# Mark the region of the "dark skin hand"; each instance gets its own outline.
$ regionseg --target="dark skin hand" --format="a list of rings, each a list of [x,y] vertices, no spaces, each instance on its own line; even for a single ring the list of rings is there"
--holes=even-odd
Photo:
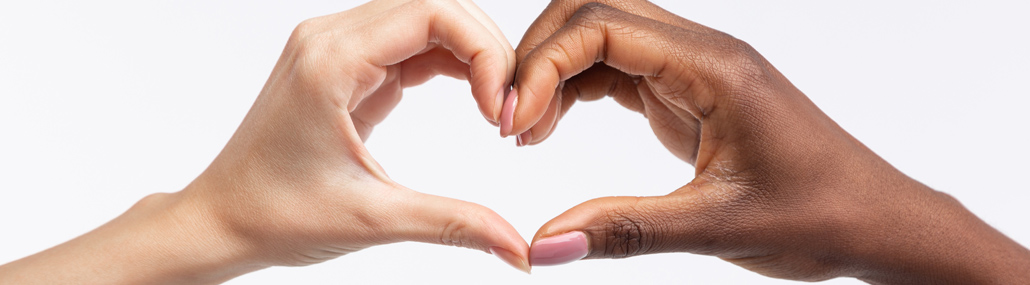
[[[518,96],[503,108],[514,108],[513,118],[501,117],[502,135],[519,135],[520,145],[539,144],[550,135],[560,119],[577,100],[590,101],[609,96],[628,109],[645,114],[656,136],[674,155],[696,167],[695,176],[685,186],[661,197],[609,197],[590,200],[571,209],[543,225],[534,237],[534,245],[547,238],[572,232],[585,232],[588,258],[622,258],[650,253],[679,252],[712,255],[770,277],[809,281],[851,276],[877,284],[1030,284],[1030,251],[983,222],[948,195],[934,190],[900,172],[836,124],[750,45],[731,36],[680,17],[644,0],[604,1],[555,0],[531,26],[515,51],[519,66],[511,96]]]

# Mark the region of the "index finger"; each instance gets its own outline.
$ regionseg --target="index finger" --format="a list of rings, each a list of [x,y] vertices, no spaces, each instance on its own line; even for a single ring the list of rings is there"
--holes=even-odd
[[[700,50],[670,48],[670,43],[675,42],[671,37],[683,36],[683,29],[625,12],[603,4],[592,3],[583,6],[568,22],[521,59],[512,93],[516,98],[505,103],[502,119],[502,136],[507,120],[511,134],[519,134],[529,129],[541,119],[553,98],[559,84],[600,62],[627,74],[642,76],[646,80],[662,80],[665,87],[676,91],[666,93],[678,93],[687,89],[689,84],[671,76],[664,77],[659,74],[666,71],[666,66],[676,66],[686,63],[690,64],[689,60],[682,62],[675,59],[697,57],[686,53],[696,53]],[[694,70],[688,67],[687,72]]]
[[[480,9],[475,3],[470,0],[458,0],[458,3],[492,33],[499,43],[502,45],[506,52],[508,61],[507,76],[502,92],[498,94],[492,103],[493,110],[484,110],[484,115],[488,115],[494,125],[498,124],[504,97],[510,92],[510,86],[513,80],[516,67],[516,59],[514,50],[510,42],[493,20]]]
[[[568,27],[571,20],[584,11],[583,7],[593,7],[604,6],[638,18],[657,26],[666,26],[701,32],[716,32],[715,30],[678,16],[648,1],[609,1],[568,0],[564,1],[552,1],[529,28],[516,49],[516,62],[519,67],[515,74],[526,74],[533,73],[521,69],[532,69],[537,67],[525,67],[527,56],[544,42],[557,37],[561,29]],[[534,82],[536,88],[525,93],[513,92],[502,108],[501,125],[501,135],[520,134],[532,128],[536,122],[542,119],[553,101],[561,102],[564,100],[552,100],[558,83],[547,84],[519,78],[516,82]],[[562,59],[560,53],[567,53],[567,56],[582,56],[583,49],[590,49],[585,44],[577,47],[577,43],[566,40],[553,40],[551,45],[542,49],[556,49],[539,53],[549,54],[543,57],[554,60],[562,60],[577,67],[561,74],[558,81],[565,81],[605,58],[589,58],[590,62],[571,62],[568,58]],[[565,32],[565,37],[587,37]],[[555,62],[554,66],[558,67],[563,63]],[[625,39],[631,42],[638,39]],[[637,73],[633,75],[645,75]],[[544,128],[549,130],[554,128]]]
[[[540,43],[552,35],[556,31],[565,25],[582,6],[588,3],[595,2],[607,5],[620,10],[667,24],[683,28],[696,30],[708,28],[695,22],[688,20],[666,10],[648,1],[576,0],[561,0],[551,2],[530,26],[521,40],[515,51],[517,63],[521,61],[526,55]]]
[[[468,64],[471,76],[470,83],[473,95],[479,106],[481,112],[488,118],[498,118],[500,111],[499,106],[508,86],[514,70],[513,50],[493,23],[474,5],[452,0],[413,1],[406,5],[400,5],[381,12],[363,25],[365,31],[376,31],[361,33],[357,40],[377,49],[364,56],[367,63],[380,67],[393,65],[425,51],[432,43],[450,50],[458,60]]]

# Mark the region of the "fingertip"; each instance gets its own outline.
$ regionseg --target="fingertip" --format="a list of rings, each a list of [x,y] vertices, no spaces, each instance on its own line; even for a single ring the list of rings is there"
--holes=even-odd
[[[530,145],[533,141],[533,134],[532,130],[526,130],[528,131],[524,132],[517,137],[517,146],[520,147],[526,146]]]
[[[519,136],[519,146],[526,146],[539,144],[545,139],[550,136],[558,123],[562,110],[563,98],[571,98],[575,99],[575,97],[563,97],[562,94],[564,83],[561,83],[555,91],[548,105],[541,118],[533,125]]]
[[[509,265],[515,268],[528,274],[531,274],[531,268],[530,263],[528,258],[505,249],[501,247],[494,246],[489,249],[490,253],[503,261]]]
[[[500,126],[501,115],[503,111],[505,100],[507,96],[511,91],[511,83],[506,83],[500,86],[492,104],[491,117],[487,118],[490,123],[495,126]]]
[[[520,66],[515,77],[513,91],[518,97],[512,116],[512,125],[511,130],[508,134],[520,134],[538,125],[550,107],[556,96],[555,91],[562,83],[558,71],[546,62],[541,62],[541,58],[529,55]],[[534,135],[539,136],[544,134],[534,131]]]
[[[471,86],[473,97],[477,104],[479,110],[486,121],[496,126],[500,124],[503,105],[506,96],[510,91],[510,82],[505,76],[498,73],[504,70],[476,71],[483,69],[478,61],[469,67],[471,75],[469,82]],[[488,80],[487,78],[497,78]]]
[[[490,208],[475,203],[411,191],[412,195],[400,208],[404,209],[400,214],[406,217],[394,227],[393,233],[401,240],[416,241],[463,247],[485,252],[493,255],[520,271],[529,273],[529,245],[511,224]]]
[[[588,238],[585,232],[581,231],[573,231],[561,234],[544,238],[534,242],[530,249],[530,264],[533,266],[550,266],[566,264],[583,259],[589,254],[589,247]]]

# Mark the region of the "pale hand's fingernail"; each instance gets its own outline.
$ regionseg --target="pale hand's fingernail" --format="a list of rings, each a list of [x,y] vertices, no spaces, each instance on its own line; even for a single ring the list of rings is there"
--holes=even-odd
[[[519,270],[529,274],[531,268],[528,262],[512,252],[499,247],[490,247],[490,253],[496,256],[509,265]]]
[[[579,231],[571,232],[546,238],[538,241],[533,244],[530,249],[530,264],[533,266],[548,266],[564,264],[579,260],[587,256],[588,252],[588,246],[586,237],[584,233]]]
[[[493,127],[501,127],[501,111],[505,106],[505,96],[512,92],[512,84],[506,84],[502,86],[500,91],[497,91],[497,97],[493,99],[493,110],[500,110],[495,113],[490,113],[491,116],[486,118],[486,120],[493,124]]]
[[[506,85],[501,87],[497,94],[497,95],[493,104],[494,108],[493,110],[497,110],[503,108],[503,104],[505,99],[505,95],[507,95],[510,91],[510,85]],[[499,122],[498,122],[500,114],[498,113],[491,113],[491,117],[484,114],[484,116],[489,123],[495,126],[499,126]]]
[[[517,137],[517,146],[521,147],[529,145],[532,141],[533,137],[532,131],[531,130],[527,130],[527,131],[521,134]]]
[[[503,105],[502,108],[500,120],[500,135],[503,137],[507,137],[511,133],[513,126],[513,118],[518,96],[516,90],[513,89],[507,96]]]
[[[499,123],[495,120],[493,118],[487,117],[488,116],[484,114],[484,119],[488,121],[487,122],[496,127],[499,126]]]

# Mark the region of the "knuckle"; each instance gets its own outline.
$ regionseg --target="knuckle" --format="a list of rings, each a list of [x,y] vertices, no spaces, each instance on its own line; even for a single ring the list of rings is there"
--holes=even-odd
[[[604,249],[603,256],[607,258],[624,258],[649,253],[654,245],[654,232],[651,224],[638,218],[615,212],[607,214],[602,230],[605,233],[603,241]]]
[[[296,26],[293,33],[296,35],[303,36],[312,33],[314,28],[318,26],[317,21],[318,18],[311,18],[302,21]]]
[[[319,29],[320,29],[319,18],[313,18],[302,21],[298,24],[294,29],[288,41],[288,46],[296,45],[303,42],[312,35],[317,34]]]
[[[320,49],[317,44],[319,41],[319,34],[320,25],[316,17],[304,21],[297,25],[290,37],[287,43],[286,49],[295,61],[302,63],[306,61],[311,60],[311,56],[318,53],[317,50]]]
[[[284,50],[284,63],[288,64],[291,76],[304,86],[319,86],[326,74],[331,72],[330,58],[337,54],[335,46],[331,44],[334,40],[334,34],[326,32],[326,25],[323,19],[319,17],[306,20],[298,24],[291,35]]]
[[[466,241],[467,239],[466,233],[467,223],[460,220],[450,222],[441,230],[439,244],[459,247],[467,247]]]
[[[412,2],[408,2],[424,10],[431,11],[437,9],[446,7],[455,4],[454,0],[412,0]]]
[[[932,192],[934,196],[941,200],[945,203],[952,206],[960,206],[961,208],[961,204],[959,200],[953,196],[947,193],[936,190]]]
[[[584,0],[552,0],[550,1],[551,7],[575,7],[584,2]]]
[[[156,204],[160,204],[164,201],[166,201],[171,194],[167,193],[153,193],[146,196],[133,205],[132,208],[142,208],[149,207],[148,205]]]
[[[730,36],[726,35],[718,48],[718,67],[722,72],[727,81],[728,87],[734,90],[741,88],[752,88],[755,86],[762,86],[771,81],[772,74],[766,61],[762,55],[752,46],[746,42]]]
[[[497,215],[489,208],[476,204],[471,204],[455,210],[456,215],[440,230],[439,237],[439,244],[467,248],[478,248],[482,247],[481,242],[475,238],[477,229],[482,225],[489,224],[487,216]]]
[[[580,6],[574,14],[570,22],[574,21],[581,22],[593,22],[611,18],[615,8],[598,2],[590,2]]]
[[[756,49],[745,41],[734,38],[729,43],[732,54],[738,63],[738,66],[748,74],[756,73],[756,71],[764,70],[764,59]]]

